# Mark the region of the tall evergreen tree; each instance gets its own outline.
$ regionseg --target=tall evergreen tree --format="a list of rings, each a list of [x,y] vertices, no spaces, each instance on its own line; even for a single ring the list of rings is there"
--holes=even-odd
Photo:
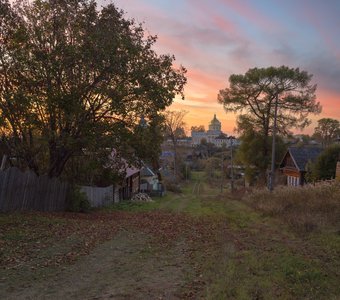
[[[321,112],[321,107],[315,98],[316,85],[311,84],[312,75],[298,69],[282,66],[280,67],[256,68],[250,69],[243,75],[231,75],[229,79],[229,87],[219,92],[218,97],[218,101],[222,104],[227,112],[238,112],[242,114],[239,117],[240,131],[245,127],[250,127],[258,133],[261,137],[261,144],[257,146],[257,151],[261,151],[261,156],[266,158],[270,155],[270,151],[269,137],[272,131],[274,118],[275,105],[277,100],[278,113],[277,118],[278,131],[282,134],[287,134],[291,128],[303,128],[310,124],[308,116],[311,112],[316,114]],[[260,170],[264,178],[266,173],[267,163]]]

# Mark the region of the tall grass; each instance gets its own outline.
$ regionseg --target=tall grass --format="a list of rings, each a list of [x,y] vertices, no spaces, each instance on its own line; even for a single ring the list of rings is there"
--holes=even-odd
[[[278,217],[288,224],[294,229],[302,233],[306,233],[318,230],[328,230],[340,232],[340,182],[334,182],[332,183],[321,183],[315,186],[307,185],[303,187],[278,187],[272,193],[264,189],[254,191],[245,197],[245,201],[256,210],[263,212],[266,215]]]

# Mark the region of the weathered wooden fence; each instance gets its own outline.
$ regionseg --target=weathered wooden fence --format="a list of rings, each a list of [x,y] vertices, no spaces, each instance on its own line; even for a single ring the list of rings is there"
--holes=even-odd
[[[23,172],[16,168],[13,167],[0,172],[0,211],[6,212],[9,211],[34,210],[43,211],[60,211],[65,210],[66,206],[67,184],[55,178],[50,178],[46,175],[41,176],[37,176],[34,172],[30,171]]]
[[[110,185],[112,186],[104,187],[103,187],[81,186],[81,191],[85,194],[87,198],[90,203],[91,207],[103,207],[108,206],[114,203],[115,195],[115,190],[113,186],[114,185]]]

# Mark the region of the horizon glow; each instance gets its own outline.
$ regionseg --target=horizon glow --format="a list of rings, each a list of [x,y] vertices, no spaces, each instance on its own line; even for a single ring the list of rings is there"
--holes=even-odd
[[[183,109],[189,111],[185,120],[189,128],[194,125],[203,125],[207,127],[215,112],[222,123],[222,131],[231,134],[236,125],[236,114],[225,112],[222,105],[217,102],[218,91],[228,86],[228,79],[231,74],[244,74],[249,68],[287,65],[294,68],[298,67],[314,76],[312,82],[318,85],[316,95],[323,108],[321,115],[310,115],[313,123],[302,132],[311,135],[318,119],[328,117],[340,120],[340,40],[338,36],[340,25],[340,1],[330,0],[325,3],[316,0],[282,1],[261,0],[257,1],[237,0],[175,0],[171,1],[161,0],[115,0],[115,5],[125,11],[127,17],[143,23],[148,34],[157,35],[158,39],[155,45],[155,51],[159,54],[175,54],[177,65],[183,65],[188,71],[187,76],[188,82],[185,88],[185,100],[175,99],[170,109]],[[107,5],[110,1],[98,0],[98,6]],[[295,133],[302,133],[296,129]]]

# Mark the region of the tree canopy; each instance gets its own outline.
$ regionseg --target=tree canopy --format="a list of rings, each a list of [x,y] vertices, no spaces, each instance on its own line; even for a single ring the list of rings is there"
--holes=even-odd
[[[42,0],[28,1],[20,0],[13,6],[6,0],[0,2],[0,126],[1,134],[5,135],[11,152],[23,166],[58,177],[62,172],[67,161],[75,154],[88,146],[124,148],[127,135],[132,134],[135,125],[141,115],[151,118],[171,104],[175,96],[179,93],[183,98],[183,88],[186,82],[185,74],[186,70],[181,66],[177,69],[173,68],[174,55],[159,55],[152,49],[157,39],[155,36],[147,36],[144,28],[133,20],[125,19],[124,12],[110,4],[98,10],[94,0]]]
[[[164,139],[165,122],[164,118],[165,117],[161,114],[151,116],[145,126],[139,123],[134,130],[134,134],[131,138],[131,143],[133,147],[138,158],[142,160],[152,166],[155,170],[159,169],[159,159],[161,152],[161,145]]]
[[[192,126],[191,129],[192,132],[205,132],[205,128],[204,125],[200,125],[198,126]]]
[[[340,158],[340,145],[331,145],[325,149],[320,155],[315,162],[309,165],[309,172],[308,176],[310,180],[319,180],[334,179],[336,174],[336,169],[337,163]]]
[[[321,107],[315,96],[316,85],[311,84],[312,75],[297,68],[296,69],[285,66],[279,67],[257,68],[250,69],[244,74],[234,74],[229,77],[229,87],[220,91],[218,95],[218,101],[223,105],[226,112],[239,112],[238,121],[238,133],[247,135],[245,142],[254,133],[261,136],[261,142],[252,143],[252,139],[249,146],[256,147],[252,152],[261,151],[261,158],[268,158],[270,146],[268,138],[272,131],[274,119],[275,104],[277,100],[278,111],[277,116],[277,127],[279,134],[284,135],[288,134],[291,128],[300,128],[300,130],[311,123],[307,116],[311,113],[317,114],[321,112]],[[262,176],[265,176],[267,164],[261,167]],[[248,132],[249,129],[254,132]]]
[[[185,137],[185,125],[184,118],[187,113],[188,112],[183,110],[177,111],[173,111],[169,110],[164,113],[164,115],[165,121],[164,119],[165,133],[166,137],[170,138],[173,144],[177,146],[178,139],[181,138]]]
[[[256,131],[251,128],[247,128],[249,129],[243,131],[240,137],[240,144],[236,151],[236,162],[242,164],[245,168],[245,174],[246,180],[250,183],[254,182],[258,171],[265,172],[270,162],[270,156],[264,156],[263,151],[259,151],[262,149],[265,137],[261,133]],[[277,151],[275,164],[279,165],[281,159],[286,151],[287,147],[284,142],[281,136],[276,136],[276,147]],[[269,137],[267,144],[270,152],[271,150],[272,137]],[[262,180],[266,179],[263,176],[261,179]]]
[[[340,134],[340,122],[337,120],[330,118],[323,118],[319,120],[318,119],[318,124],[314,132],[313,137],[317,140],[321,142],[323,146],[329,146]]]
[[[239,112],[247,117],[248,121],[257,129],[266,135],[270,132],[273,121],[274,108],[276,97],[278,97],[278,128],[281,133],[285,134],[293,127],[301,129],[310,124],[310,120],[307,118],[309,113],[321,113],[321,107],[315,97],[316,85],[311,84],[312,75],[308,74],[307,72],[284,66],[279,67],[257,68],[250,69],[243,75],[231,75],[229,79],[229,87],[219,92],[218,96],[218,100],[224,107],[227,112]]]

